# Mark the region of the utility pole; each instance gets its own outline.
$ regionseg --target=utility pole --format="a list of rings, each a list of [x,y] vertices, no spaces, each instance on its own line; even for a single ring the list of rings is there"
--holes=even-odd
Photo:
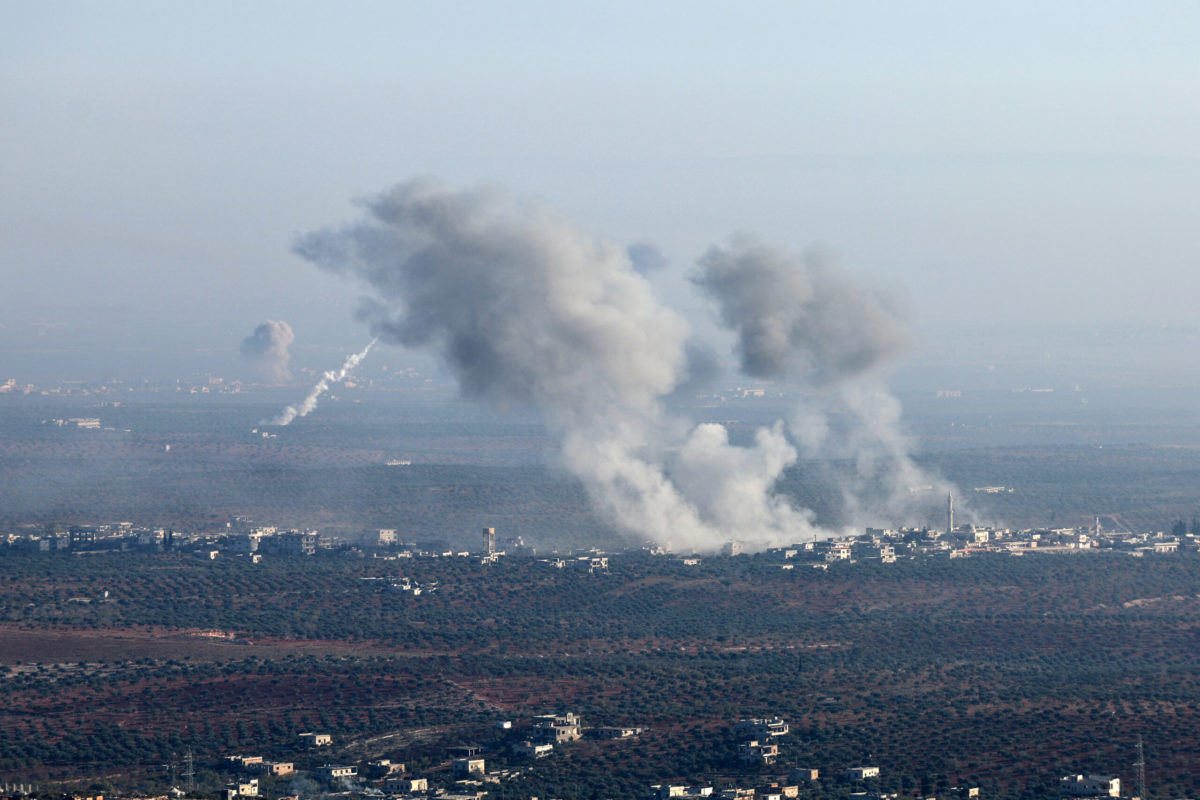
[[[185,770],[182,776],[186,779],[187,785],[187,790],[190,796],[195,794],[195,777],[193,752],[189,745],[185,755]]]
[[[1137,760],[1133,764],[1136,770],[1135,775],[1138,791],[1139,800],[1147,800],[1145,780],[1145,762],[1142,736],[1139,733],[1136,745]]]

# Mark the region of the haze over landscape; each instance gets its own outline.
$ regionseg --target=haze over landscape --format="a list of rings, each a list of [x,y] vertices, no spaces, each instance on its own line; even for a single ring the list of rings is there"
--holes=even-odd
[[[236,372],[238,343],[264,319],[286,320],[296,332],[296,362],[314,369],[360,345],[352,314],[358,289],[306,266],[288,251],[296,234],[351,218],[348,203],[415,176],[435,174],[455,186],[503,185],[520,197],[541,198],[587,230],[618,244],[653,243],[669,264],[651,275],[665,301],[701,326],[713,315],[686,280],[707,247],[743,230],[793,251],[824,245],[855,273],[907,296],[917,332],[915,352],[940,350],[946,325],[996,338],[1021,327],[1191,327],[1199,282],[1192,225],[1197,209],[1196,7],[1187,3],[1157,3],[1152,13],[1125,3],[988,4],[764,3],[738,9],[594,4],[281,4],[177,6],[19,2],[5,5],[0,87],[6,136],[0,164],[4,181],[2,349],[6,371],[21,380],[173,377],[183,371]]]
[[[0,518],[0,795],[117,798],[310,797],[483,799],[962,800],[1176,799],[1200,796],[1200,637],[1200,323],[1200,255],[1194,221],[1200,217],[1200,5],[1182,2],[764,2],[744,4],[548,2],[16,2],[0,7]]]

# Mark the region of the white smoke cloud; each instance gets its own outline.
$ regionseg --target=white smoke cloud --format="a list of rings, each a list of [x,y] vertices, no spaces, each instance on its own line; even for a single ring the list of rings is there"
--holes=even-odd
[[[391,343],[434,350],[455,373],[462,393],[502,411],[518,407],[537,407],[559,439],[561,463],[584,483],[596,507],[630,535],[683,549],[714,550],[730,539],[759,548],[831,533],[815,529],[811,513],[772,493],[775,483],[798,456],[783,422],[759,430],[751,446],[734,446],[720,424],[697,425],[666,408],[672,392],[712,371],[711,349],[694,341],[684,319],[658,302],[625,248],[587,236],[543,206],[519,202],[495,187],[453,192],[430,179],[405,182],[363,204],[365,218],[343,228],[317,231],[297,239],[295,253],[325,269],[364,280],[374,291],[358,312],[376,336]],[[741,335],[749,373],[759,375],[792,370],[819,377],[823,386],[840,387],[894,351],[903,328],[877,299],[819,263],[796,275],[795,264],[773,250],[739,245],[733,251],[710,250],[697,283],[716,298],[734,298],[722,317]],[[751,321],[766,302],[769,321],[754,331]],[[781,297],[768,285],[781,281],[790,285]]]
[[[364,359],[379,338],[375,338],[360,352],[348,356],[340,369],[336,371],[326,371],[318,383],[314,386],[301,404],[297,406],[288,405],[276,417],[259,423],[265,425],[287,426],[297,418],[305,416],[316,408],[319,398],[332,384],[342,380]]]
[[[712,247],[702,259],[693,281],[715,302],[722,322],[737,334],[741,371],[754,377],[796,379],[813,391],[789,418],[788,432],[802,454],[820,463],[849,458],[854,468],[851,476],[839,475],[843,503],[842,518],[852,525],[889,525],[898,520],[932,519],[952,486],[920,468],[911,458],[911,443],[901,429],[901,405],[888,391],[878,369],[909,344],[901,301],[865,287],[837,265],[829,255],[814,250],[799,256],[740,235],[726,248]]]
[[[256,327],[252,334],[244,339],[240,346],[241,355],[250,360],[258,371],[269,381],[276,383],[284,383],[292,378],[289,368],[290,359],[289,346],[294,342],[294,334],[288,322],[276,320],[268,320]]]

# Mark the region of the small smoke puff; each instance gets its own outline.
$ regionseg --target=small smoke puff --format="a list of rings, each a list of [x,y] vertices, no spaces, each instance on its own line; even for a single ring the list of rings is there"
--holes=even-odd
[[[743,372],[757,378],[806,377],[818,384],[836,384],[856,377],[903,349],[909,340],[898,301],[880,292],[866,288],[834,263],[832,258],[816,251],[795,255],[744,236],[735,238],[729,247],[712,247],[699,261],[700,271],[691,279],[715,301],[722,323],[738,335],[738,351]]]
[[[294,333],[286,321],[268,320],[255,328],[254,332],[243,340],[240,347],[241,354],[253,363],[263,376],[273,382],[280,383],[292,379],[289,367],[290,359],[289,346],[294,342]]]

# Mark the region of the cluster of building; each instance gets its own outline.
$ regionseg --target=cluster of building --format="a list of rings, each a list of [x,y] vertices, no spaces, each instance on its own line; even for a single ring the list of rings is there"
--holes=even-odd
[[[774,740],[789,733],[790,729],[787,723],[781,717],[742,719],[735,724],[735,735],[741,740],[738,745],[738,753],[742,761],[755,764],[774,765],[778,757],[779,749]]]
[[[129,522],[91,525],[52,526],[47,530],[20,535],[9,534],[3,542],[11,547],[44,552],[70,552],[78,554],[95,554],[117,552],[189,552],[202,559],[214,559],[223,553],[252,557],[266,554],[286,556],[315,554],[323,545],[321,535],[315,531],[284,530],[268,527],[221,534],[187,534],[164,528],[135,526]]]
[[[504,550],[498,548],[495,528],[483,528],[480,550],[458,550],[441,541],[401,541],[396,529],[374,529],[351,539],[323,535],[315,530],[285,529],[233,520],[217,532],[183,533],[166,528],[140,527],[128,522],[88,525],[54,526],[0,537],[0,545],[42,552],[100,553],[107,552],[184,552],[208,561],[227,556],[260,560],[265,556],[311,556],[321,553],[389,560],[417,558],[464,558],[490,565],[508,554],[528,556],[535,553],[518,537],[506,539]],[[1135,556],[1200,551],[1200,533],[1177,530],[1171,532],[1131,533],[1102,530],[1098,517],[1092,526],[1018,529],[953,523],[953,498],[949,498],[946,528],[866,528],[864,533],[798,543],[766,551],[784,569],[793,569],[798,563],[826,569],[830,564],[874,560],[889,564],[903,558],[960,558],[987,553],[1022,555],[1038,553],[1120,552]],[[548,568],[596,573],[608,571],[611,556],[595,548],[537,559]],[[744,549],[739,541],[726,542],[721,553],[727,557],[743,555]],[[677,555],[685,565],[700,564],[700,555]],[[663,548],[649,548],[652,554],[669,555]]]
[[[263,797],[269,789],[304,787],[304,795],[312,795],[312,783],[263,783],[264,779],[303,777],[320,782],[320,795],[387,800],[482,800],[490,793],[488,786],[521,778],[522,770],[513,768],[489,769],[484,747],[473,744],[446,748],[446,761],[429,769],[436,779],[412,773],[405,763],[382,758],[351,763],[326,760],[318,766],[299,771],[294,761],[269,760],[257,755],[230,755],[223,758],[217,768],[229,778],[220,793],[222,800]],[[649,800],[791,800],[818,788],[822,777],[818,769],[791,767],[788,772],[765,778],[753,786],[727,785],[718,789],[711,784],[657,783],[649,786],[642,797]],[[552,753],[555,746],[577,741],[586,734],[579,716],[571,712],[533,717],[517,733],[511,721],[499,721],[495,726],[502,736],[487,749],[503,748],[507,741],[513,754],[534,759]],[[779,749],[775,742],[790,732],[787,722],[779,717],[739,719],[733,727],[742,759],[754,767],[773,765]],[[1058,779],[1059,800],[1110,800],[1121,797],[1121,779],[1112,775],[1074,774]],[[880,767],[860,764],[835,772],[833,782],[839,786],[838,793],[853,800],[898,800],[898,794],[884,792],[879,788]],[[309,731],[298,736],[297,755],[311,764],[322,760],[321,752],[334,752],[332,736]],[[588,733],[604,739],[625,739],[637,736],[644,729],[629,727],[592,728]],[[953,786],[944,800],[979,800],[978,786]],[[17,784],[4,793],[15,799],[37,794],[36,787]],[[301,800],[296,794],[270,793],[277,800]],[[187,791],[172,789],[175,800],[195,793],[194,785]],[[64,800],[104,800],[100,797],[68,798]],[[166,796],[153,800],[172,800]]]
[[[805,542],[768,550],[789,570],[798,562],[822,568],[834,563],[873,560],[891,564],[901,558],[959,558],[988,553],[1013,555],[1094,552],[1119,552],[1134,556],[1200,551],[1200,534],[1175,531],[1172,535],[1161,532],[1139,533],[1103,531],[1098,518],[1092,526],[1017,529],[954,523],[951,499],[947,527],[943,529],[905,527],[893,528],[866,528],[863,533]],[[723,556],[736,556],[743,552],[739,541],[725,543]],[[684,557],[683,564],[698,564],[700,559]]]
[[[802,787],[810,786],[819,780],[818,770],[797,768],[792,770],[785,780],[768,781],[751,788],[731,786],[717,790],[710,785],[666,784],[652,784],[644,795],[646,800],[785,800],[799,797]],[[1118,777],[1107,775],[1087,775],[1079,774],[1060,777],[1058,796],[1064,800],[1104,800],[1121,797],[1121,783]],[[843,782],[850,784],[849,797],[853,800],[897,800],[898,794],[873,790],[871,780],[880,778],[880,769],[876,766],[860,766],[846,769],[841,775]],[[974,786],[955,786],[950,789],[950,796],[956,800],[977,800],[980,796],[979,788]]]
[[[430,792],[429,779],[410,774],[404,763],[385,759],[376,759],[361,763],[327,762],[308,770],[298,770],[293,761],[271,761],[260,756],[233,755],[223,758],[224,771],[233,773],[233,779],[227,782],[221,792],[222,800],[259,797],[262,793],[261,776],[280,778],[303,775],[316,780],[325,787],[328,793],[352,793],[362,796],[418,797]],[[329,734],[308,732],[299,735],[298,747],[311,755],[333,746],[333,739]],[[454,776],[475,775],[475,769],[470,759],[454,759]],[[281,800],[298,800],[295,796],[283,795]],[[437,793],[446,800],[454,798],[444,792]],[[477,800],[479,793],[471,793],[465,797]],[[477,769],[482,771],[482,762]]]
[[[496,722],[499,737],[486,748],[477,744],[462,744],[446,748],[447,761],[429,770],[438,778],[431,786],[430,775],[414,774],[401,762],[384,759],[353,763],[346,763],[329,760],[305,770],[297,770],[295,760],[273,761],[260,756],[234,755],[224,757],[221,764],[227,774],[234,773],[223,789],[223,800],[261,796],[263,777],[304,776],[318,781],[332,793],[347,792],[361,797],[414,798],[436,797],[440,800],[477,800],[486,794],[485,786],[519,778],[523,771],[507,767],[490,769],[485,755],[487,751],[533,760],[549,756],[559,747],[579,740],[586,734],[581,717],[572,711],[535,717],[516,727],[509,721]],[[307,761],[312,762],[322,751],[333,752],[333,739],[329,734],[308,732],[299,735],[298,746]],[[587,732],[601,739],[633,738],[644,730],[634,727],[603,727]]]

